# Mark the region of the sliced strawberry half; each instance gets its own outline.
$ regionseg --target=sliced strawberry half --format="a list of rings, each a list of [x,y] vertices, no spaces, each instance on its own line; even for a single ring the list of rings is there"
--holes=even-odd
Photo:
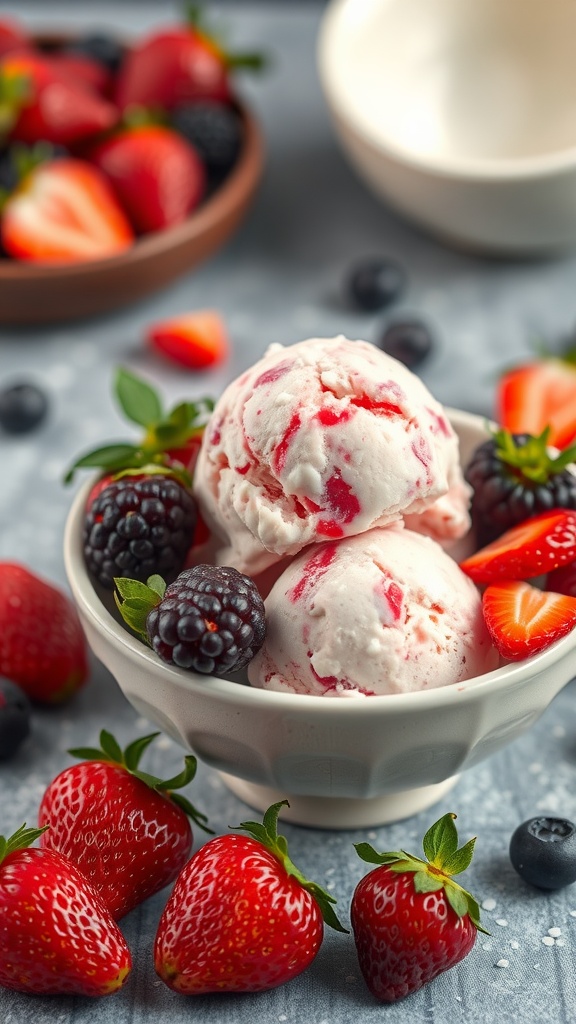
[[[152,324],[148,331],[148,341],[153,349],[177,364],[193,369],[200,370],[215,366],[228,358],[230,345],[226,328],[223,318],[217,311],[208,309],[185,313],[170,319]]]
[[[510,661],[521,660],[541,652],[571,631],[576,624],[576,598],[541,590],[526,582],[510,580],[492,584],[486,588],[482,600],[485,622],[494,644],[503,658]]]
[[[499,580],[524,580],[533,578],[576,560],[576,511],[558,508],[537,515],[509,529],[497,539],[479,550],[460,563],[460,567],[475,583],[489,583]]]
[[[548,444],[562,449],[576,441],[576,353],[568,352],[564,358],[543,358],[512,369],[502,376],[496,391],[496,414],[498,422],[511,433],[528,433],[538,437],[547,426],[551,427]]]
[[[23,179],[22,183],[4,204],[1,228],[2,243],[6,252],[17,259],[47,263],[70,263],[109,257],[126,249],[134,241],[134,233],[108,182],[99,170],[81,159],[61,158],[37,166]]]

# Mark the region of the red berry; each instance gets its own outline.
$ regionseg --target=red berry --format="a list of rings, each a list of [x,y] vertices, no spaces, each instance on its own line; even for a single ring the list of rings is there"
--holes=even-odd
[[[1,839],[5,851],[0,857],[0,986],[21,992],[41,994],[76,994],[95,997],[112,994],[124,984],[131,969],[131,955],[125,940],[97,891],[75,865],[59,853],[48,849],[28,848],[40,835],[40,830],[22,827],[9,839]]]
[[[460,563],[461,569],[477,583],[490,583],[499,580],[527,580],[574,561],[576,557],[576,511],[564,508],[556,508],[532,517],[505,531],[501,536]]]
[[[83,262],[113,256],[127,249],[133,243],[133,231],[107,180],[99,169],[86,161],[74,158],[58,158],[35,166],[4,204],[1,228],[2,244],[9,255],[21,260],[54,264]]]
[[[85,683],[88,673],[87,649],[83,632],[74,606],[68,596],[47,581],[42,580],[21,564],[0,561],[0,673],[20,686],[32,700],[44,703],[58,703],[71,696]]]
[[[426,861],[400,851],[378,854],[367,842],[355,845],[360,857],[375,866],[358,884],[352,897],[351,918],[360,967],[367,985],[377,999],[390,1003],[413,993],[464,958],[472,950],[479,927],[479,909],[475,900],[452,880],[452,875],[464,870],[471,861],[475,839],[471,840],[460,849],[453,814],[446,814],[428,830],[423,841]]]
[[[294,978],[308,967],[318,953],[323,937],[323,919],[338,930],[343,930],[332,908],[336,900],[318,886],[307,881],[288,858],[285,839],[277,834],[277,818],[284,801],[270,806],[261,823],[245,822],[241,826],[249,835],[228,834],[212,839],[194,854],[179,876],[160,920],[155,940],[154,955],[156,971],[168,986],[178,992],[191,995],[213,992],[254,992],[273,988]]]
[[[576,598],[557,593],[543,591],[525,582],[517,581],[504,581],[490,584],[483,593],[482,604],[485,622],[494,644],[503,658],[513,661],[524,659],[540,652],[571,631],[576,624]]]
[[[207,309],[190,312],[151,325],[148,331],[148,342],[154,350],[173,362],[191,369],[202,370],[216,366],[228,358],[230,345],[225,324],[220,314],[216,311]]]
[[[196,771],[196,759],[190,755],[185,758],[185,769],[178,777],[165,781],[140,772],[138,766],[141,755],[157,733],[136,740],[123,752],[110,734],[103,730],[100,737],[101,748],[82,748],[69,753],[89,759],[65,769],[49,785],[42,799],[39,811],[39,827],[50,826],[40,839],[43,848],[57,851],[75,863],[98,891],[115,920],[174,880],[189,856],[192,844],[189,816],[206,831],[205,818],[179,793],[172,792],[190,782]]]
[[[549,444],[561,449],[576,442],[576,367],[572,358],[573,353],[568,353],[565,359],[552,357],[533,360],[507,371],[499,382],[496,397],[497,401],[496,416],[497,422],[512,433],[526,433],[539,436],[546,427],[550,426]]]

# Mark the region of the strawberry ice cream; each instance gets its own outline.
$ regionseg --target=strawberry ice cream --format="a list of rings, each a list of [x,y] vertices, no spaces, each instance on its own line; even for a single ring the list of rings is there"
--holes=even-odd
[[[253,575],[313,543],[356,535],[410,516],[410,526],[443,541],[460,538],[469,528],[468,507],[469,492],[460,472],[457,438],[443,409],[416,375],[373,345],[340,337],[307,340],[291,346],[271,345],[263,358],[228,386],[217,403],[204,435],[195,474],[195,492],[203,518],[217,542],[216,560]]]
[[[376,528],[355,537],[314,545],[294,559],[276,582],[266,600],[267,635],[263,647],[247,669],[250,684],[274,691],[337,697],[358,697],[419,691],[468,679],[496,668],[499,661],[483,620],[480,593],[451,557],[433,540],[397,524],[384,528]]]

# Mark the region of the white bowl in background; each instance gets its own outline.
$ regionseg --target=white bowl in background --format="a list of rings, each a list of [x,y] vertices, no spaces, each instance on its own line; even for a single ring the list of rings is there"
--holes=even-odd
[[[569,0],[396,0],[330,0],[321,23],[317,52],[320,79],[341,145],[363,180],[381,197],[417,223],[451,243],[497,255],[551,253],[576,244],[576,75],[574,71],[574,39],[576,35],[576,4]]]
[[[115,678],[124,694],[138,712],[221,774],[231,790],[251,806],[264,811],[273,801],[288,798],[290,805],[284,816],[294,823],[334,829],[368,827],[406,818],[437,802],[450,790],[462,770],[472,767],[525,732],[537,720],[554,697],[576,673],[576,630],[537,656],[460,683],[403,695],[375,696],[359,701],[271,692],[221,678],[210,677],[169,667],[122,625],[98,595],[86,570],[82,550],[82,525],[91,479],[76,495],[67,520],[63,547],[67,576],[90,647]],[[487,436],[482,418],[451,409],[449,416],[460,438],[461,462],[465,465],[473,448]]]

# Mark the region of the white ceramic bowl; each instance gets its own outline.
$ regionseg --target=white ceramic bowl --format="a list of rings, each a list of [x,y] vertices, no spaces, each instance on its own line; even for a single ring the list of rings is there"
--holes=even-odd
[[[448,241],[493,254],[537,254],[557,251],[576,244],[576,83],[573,41],[576,35],[576,5],[570,0],[345,0],[332,0],[324,13],[318,41],[318,63],[320,78],[339,138],[354,167],[373,190],[408,217]]]
[[[64,550],[67,575],[90,646],[114,676],[128,700],[147,719],[221,773],[228,786],[249,805],[263,810],[277,799],[289,799],[288,821],[319,827],[342,828],[368,827],[407,817],[437,802],[451,787],[461,771],[476,764],[522,734],[536,721],[556,694],[576,673],[576,631],[538,656],[461,683],[404,695],[377,696],[355,701],[269,692],[236,682],[170,668],[125,629],[99,599],[85,568],[81,547],[82,522],[86,497],[92,480],[76,496],[66,524]],[[481,418],[452,410],[449,415],[459,435],[462,463],[486,434]]]

